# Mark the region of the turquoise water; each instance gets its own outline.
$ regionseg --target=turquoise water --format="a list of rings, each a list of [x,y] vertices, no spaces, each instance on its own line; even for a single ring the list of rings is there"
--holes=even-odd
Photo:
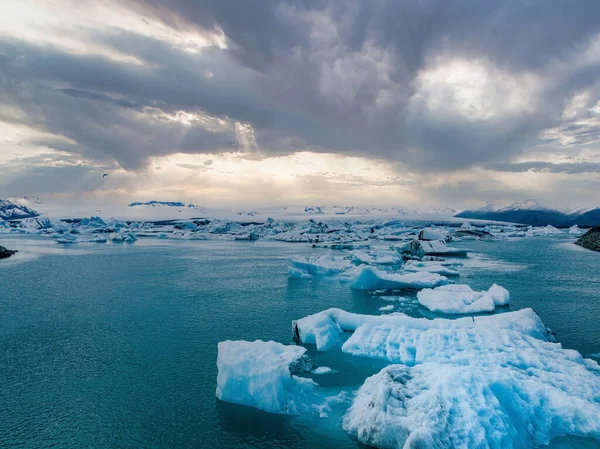
[[[341,418],[347,403],[334,408],[326,419],[315,416],[280,416],[218,401],[215,397],[217,342],[228,339],[270,339],[293,345],[290,321],[332,306],[367,314],[391,303],[367,293],[354,292],[334,279],[288,280],[286,258],[292,254],[313,254],[327,250],[277,242],[171,241],[141,240],[132,245],[79,244],[63,247],[45,239],[0,236],[0,245],[21,251],[16,257],[0,263],[0,448],[313,448],[350,448],[363,447],[341,430]],[[508,310],[532,306],[565,346],[597,359],[600,355],[600,255],[574,247],[569,240],[536,238],[510,242],[467,242],[456,244],[474,249],[475,255],[463,269],[461,281],[486,290],[494,281],[510,290],[513,302]],[[335,389],[356,389],[368,375],[379,371],[384,363],[344,355],[339,351],[320,353],[309,350],[319,365],[327,365],[339,372],[315,377],[321,385]],[[554,447],[600,447],[595,441],[563,438],[552,443]],[[415,316],[431,316],[410,298],[395,308]]]

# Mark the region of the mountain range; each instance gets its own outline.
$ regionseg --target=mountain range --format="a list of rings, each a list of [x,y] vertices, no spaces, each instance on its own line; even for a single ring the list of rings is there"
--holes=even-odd
[[[465,210],[456,215],[454,217],[510,222],[536,226],[542,226],[549,225],[562,227],[575,225],[587,227],[594,226],[600,224],[600,207],[596,208],[583,208],[568,210],[566,211],[543,206],[531,199],[527,199],[507,205],[503,205],[491,202],[479,209]]]
[[[18,204],[10,200],[0,200],[0,220],[12,220],[28,218],[39,216],[39,213],[23,204]]]

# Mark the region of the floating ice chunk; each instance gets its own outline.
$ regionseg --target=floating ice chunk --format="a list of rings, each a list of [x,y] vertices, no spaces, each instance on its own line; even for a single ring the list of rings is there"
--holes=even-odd
[[[422,257],[426,255],[449,256],[453,256],[457,257],[466,256],[469,250],[450,247],[447,246],[445,241],[441,240],[433,240],[429,241],[419,240],[413,240],[398,249],[402,252],[411,254]]]
[[[487,291],[475,292],[468,285],[460,284],[453,284],[439,287],[432,289],[425,289],[417,293],[417,298],[420,303],[431,311],[452,314],[462,314],[486,312],[493,312],[497,306],[504,306],[508,304],[510,299],[509,292],[502,287],[495,284]]]
[[[218,343],[218,353],[217,364],[218,370],[216,396],[221,400],[253,407],[273,413],[288,414],[295,414],[307,411],[311,403],[310,397],[316,384],[310,379],[297,377],[291,374],[290,365],[301,358],[306,349],[299,346],[288,346],[271,341],[266,342],[258,340],[253,342],[241,341],[227,341]]]
[[[254,232],[250,232],[250,233],[242,235],[238,235],[233,238],[236,240],[240,240],[255,241],[259,239],[259,235]]]
[[[519,365],[505,364],[501,352],[497,362],[481,364],[473,353],[473,364],[455,365],[428,363],[417,366],[391,365],[366,380],[358,392],[343,421],[343,428],[364,444],[384,448],[433,448],[446,449],[499,448],[516,449],[536,447],[549,442],[554,436],[571,435],[600,438],[600,401],[598,397],[600,386],[600,371],[598,365],[593,366],[574,351],[563,351],[558,344],[539,342],[542,346],[553,346],[555,350],[536,358],[534,346],[523,357],[523,363]],[[535,366],[527,366],[531,356]]]
[[[381,307],[378,310],[382,312],[386,312],[394,310],[394,306],[392,305],[389,305]]]
[[[442,264],[438,262],[422,261],[417,261],[409,260],[403,267],[404,270],[414,272],[426,272],[439,274],[445,276],[458,276],[459,272],[451,266]]]
[[[73,234],[69,233],[63,235],[56,239],[56,242],[60,244],[68,244],[75,243],[77,240],[77,236]]]
[[[288,270],[288,274],[289,278],[298,279],[313,279],[313,275],[310,274],[300,269],[292,267],[291,266]]]
[[[539,339],[549,339],[550,335],[540,319],[531,308],[491,316],[466,317],[452,320],[448,319],[429,320],[424,318],[413,318],[403,314],[373,316],[350,313],[340,309],[332,308],[303,318],[292,323],[294,333],[304,344],[315,344],[319,351],[325,351],[342,343],[345,332],[354,332],[343,346],[343,351],[356,355],[374,358],[381,358],[394,362],[413,360],[420,356],[419,350],[421,346],[439,357],[446,357],[443,349],[451,343],[456,346],[458,331],[462,329],[476,329],[489,331],[493,337],[510,330]],[[403,338],[406,342],[403,346],[399,343]],[[397,355],[401,348],[402,354]]]
[[[380,289],[385,290],[415,289],[430,288],[444,285],[449,283],[448,279],[435,273],[422,272],[404,273],[390,273],[379,270],[371,266],[362,266],[357,271],[351,284],[351,288],[362,290],[376,290]]]
[[[325,275],[332,275],[340,273],[352,267],[350,260],[343,257],[328,254],[317,257],[314,256],[307,259],[301,256],[293,256],[288,259],[290,267],[288,273],[292,277],[298,277],[298,271],[299,271],[312,276]]]
[[[97,234],[87,240],[86,241],[86,242],[93,243],[105,243],[107,242],[107,238],[103,235],[99,234]]]
[[[389,250],[382,250],[369,253],[360,250],[356,250],[351,252],[352,256],[352,261],[355,263],[362,264],[397,265],[402,263],[402,259],[397,251]]]
[[[136,242],[137,238],[134,233],[128,232],[116,232],[118,233],[114,233],[110,234],[110,240],[116,243],[123,243],[121,242],[130,243]]]
[[[582,235],[584,231],[583,231],[576,225],[575,225],[570,228],[569,229],[568,233],[572,235]]]
[[[448,232],[446,229],[436,228],[428,227],[430,228],[425,228],[420,231],[418,235],[418,239],[428,241],[450,241],[450,237]]]
[[[539,236],[559,235],[564,233],[560,230],[551,225],[547,225],[546,227],[532,227],[524,234],[528,237]]]
[[[334,370],[329,367],[325,366],[320,366],[322,367],[317,367],[316,369],[312,370],[312,373],[318,375],[326,374],[335,372],[335,370]]]

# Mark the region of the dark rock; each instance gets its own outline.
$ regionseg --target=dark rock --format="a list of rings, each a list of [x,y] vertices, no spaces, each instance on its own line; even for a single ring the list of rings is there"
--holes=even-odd
[[[0,259],[8,258],[9,257],[15,254],[18,251],[9,250],[2,246],[0,246]]]
[[[589,230],[576,241],[575,244],[588,249],[595,251],[600,251],[600,227],[594,227]]]

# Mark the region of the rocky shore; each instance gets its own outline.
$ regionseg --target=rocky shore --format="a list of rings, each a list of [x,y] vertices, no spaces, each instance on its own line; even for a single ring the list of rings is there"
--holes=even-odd
[[[9,257],[15,254],[18,251],[9,250],[6,248],[2,246],[0,246],[0,259],[8,258]]]
[[[600,226],[592,228],[579,238],[575,243],[580,246],[594,251],[600,251]]]

